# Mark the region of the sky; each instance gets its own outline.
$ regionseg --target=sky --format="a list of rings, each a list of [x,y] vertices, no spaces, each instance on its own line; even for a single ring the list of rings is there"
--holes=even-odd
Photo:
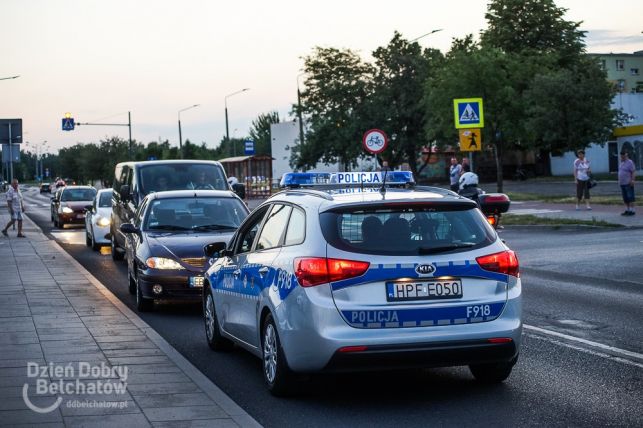
[[[448,51],[452,40],[471,33],[477,36],[486,26],[484,16],[488,2],[483,0],[369,0],[329,0],[322,2],[282,0],[209,1],[199,0],[0,0],[0,78],[19,75],[18,79],[0,80],[0,118],[23,118],[23,140],[34,146],[46,147],[50,153],[77,143],[97,142],[112,135],[127,138],[127,127],[105,126],[81,126],[70,132],[61,131],[61,120],[68,111],[77,122],[108,123],[127,123],[127,111],[131,112],[133,138],[144,143],[168,139],[172,145],[178,145],[178,111],[195,104],[200,106],[181,113],[182,138],[214,149],[225,135],[224,101],[226,96],[244,88],[251,90],[227,98],[230,137],[246,137],[253,119],[262,113],[277,110],[282,120],[290,120],[291,105],[296,102],[297,78],[303,67],[303,57],[310,54],[315,46],[349,48],[358,52],[368,61],[374,48],[386,45],[396,30],[410,40],[437,29],[441,30],[418,40],[422,46]],[[558,0],[556,5],[569,9],[565,19],[583,22],[588,52],[630,52],[643,50],[643,1],[636,0]]]

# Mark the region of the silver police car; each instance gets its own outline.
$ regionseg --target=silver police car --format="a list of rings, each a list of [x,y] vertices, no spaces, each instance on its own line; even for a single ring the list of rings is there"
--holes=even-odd
[[[517,257],[496,234],[474,202],[443,189],[415,186],[410,172],[354,173],[331,174],[301,173],[286,174],[281,181],[287,189],[271,197],[248,216],[227,246],[221,243],[205,246],[206,255],[215,258],[205,277],[204,314],[207,342],[212,349],[225,350],[236,344],[263,359],[264,379],[270,391],[277,395],[289,392],[297,373],[469,365],[473,377],[484,382],[501,382],[509,376],[518,357],[521,340],[521,283]]]

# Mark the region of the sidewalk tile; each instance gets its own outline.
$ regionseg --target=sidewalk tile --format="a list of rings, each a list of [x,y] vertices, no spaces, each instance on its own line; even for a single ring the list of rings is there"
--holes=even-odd
[[[112,415],[90,416],[65,416],[64,420],[66,427],[71,428],[77,427],[88,428],[105,428],[112,427],[116,428],[131,427],[147,427],[151,426],[150,424],[143,414],[124,414],[122,415]]]
[[[202,419],[209,419],[224,418],[227,416],[217,405],[212,405],[210,406],[170,406],[155,408],[147,408],[143,407],[143,411],[146,417],[152,422],[167,421],[195,420]]]

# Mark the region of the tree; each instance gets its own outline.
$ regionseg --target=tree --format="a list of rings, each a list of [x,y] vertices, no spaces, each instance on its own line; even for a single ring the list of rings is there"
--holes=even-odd
[[[580,22],[567,21],[563,18],[568,9],[557,7],[554,0],[494,0],[489,3],[485,17],[488,23],[488,28],[481,33],[481,41],[483,45],[497,48],[508,53],[531,55],[553,55],[557,57],[559,65],[563,66],[575,62],[579,55],[584,52],[584,31],[579,30]]]
[[[423,100],[423,86],[432,69],[431,65],[435,64],[436,69],[444,58],[438,50],[422,50],[418,43],[411,43],[404,39],[399,33],[395,32],[393,38],[386,47],[381,47],[372,52],[375,59],[375,71],[372,87],[372,93],[369,97],[367,118],[370,122],[366,128],[376,127],[382,129],[394,138],[389,147],[383,154],[392,166],[407,161],[413,172],[416,172],[416,162],[420,147],[426,144],[425,125],[425,106]]]
[[[253,139],[255,144],[255,154],[260,155],[271,155],[271,141],[270,126],[280,122],[278,111],[272,111],[270,112],[261,114],[252,122],[252,126],[249,132],[251,139]]]
[[[368,85],[372,79],[373,69],[371,65],[364,63],[356,53],[347,49],[326,48],[316,47],[311,55],[304,58],[304,70],[306,74],[305,89],[302,93],[302,103],[303,111],[308,118],[309,129],[306,138],[306,143],[298,147],[296,151],[297,157],[295,165],[298,169],[314,167],[320,160],[325,163],[331,163],[339,161],[344,169],[349,169],[363,152],[360,143],[364,129],[364,106],[368,95]]]
[[[425,99],[426,105],[426,131],[429,139],[436,139],[443,144],[454,144],[457,140],[457,133],[453,119],[453,99],[460,98],[482,97],[484,105],[485,125],[483,132],[483,141],[487,141],[493,147],[496,161],[498,191],[502,193],[503,173],[503,152],[513,142],[518,141],[523,133],[522,120],[515,120],[522,117],[521,106],[512,76],[518,74],[521,64],[515,56],[504,53],[497,49],[469,45],[457,39],[445,65],[427,82]]]
[[[614,127],[619,126],[618,112],[610,108],[609,100],[614,96],[614,87],[605,79],[605,74],[591,58],[586,58],[572,68],[552,71],[535,76],[530,87],[524,94],[527,117],[526,126],[531,146],[548,154],[552,152],[557,153],[584,148],[594,142],[604,142],[609,138]]]

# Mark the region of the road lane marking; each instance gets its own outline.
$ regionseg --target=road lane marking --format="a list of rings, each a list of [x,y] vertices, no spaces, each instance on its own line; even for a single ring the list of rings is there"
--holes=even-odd
[[[526,334],[527,337],[533,338],[539,340],[545,341],[553,344],[558,345],[585,353],[602,358],[619,362],[624,364],[633,366],[643,368],[643,364],[638,363],[627,359],[611,355],[606,353],[595,351],[585,348],[567,343],[557,340],[548,338],[538,335],[530,334]]]
[[[523,208],[521,209],[509,210],[508,214],[519,215],[531,215],[546,214],[563,212],[563,210],[542,209],[530,208]]]
[[[553,336],[580,343],[624,356],[641,360],[643,360],[643,354],[614,347],[600,343],[553,331],[525,324],[522,326],[526,329],[543,334]]]

